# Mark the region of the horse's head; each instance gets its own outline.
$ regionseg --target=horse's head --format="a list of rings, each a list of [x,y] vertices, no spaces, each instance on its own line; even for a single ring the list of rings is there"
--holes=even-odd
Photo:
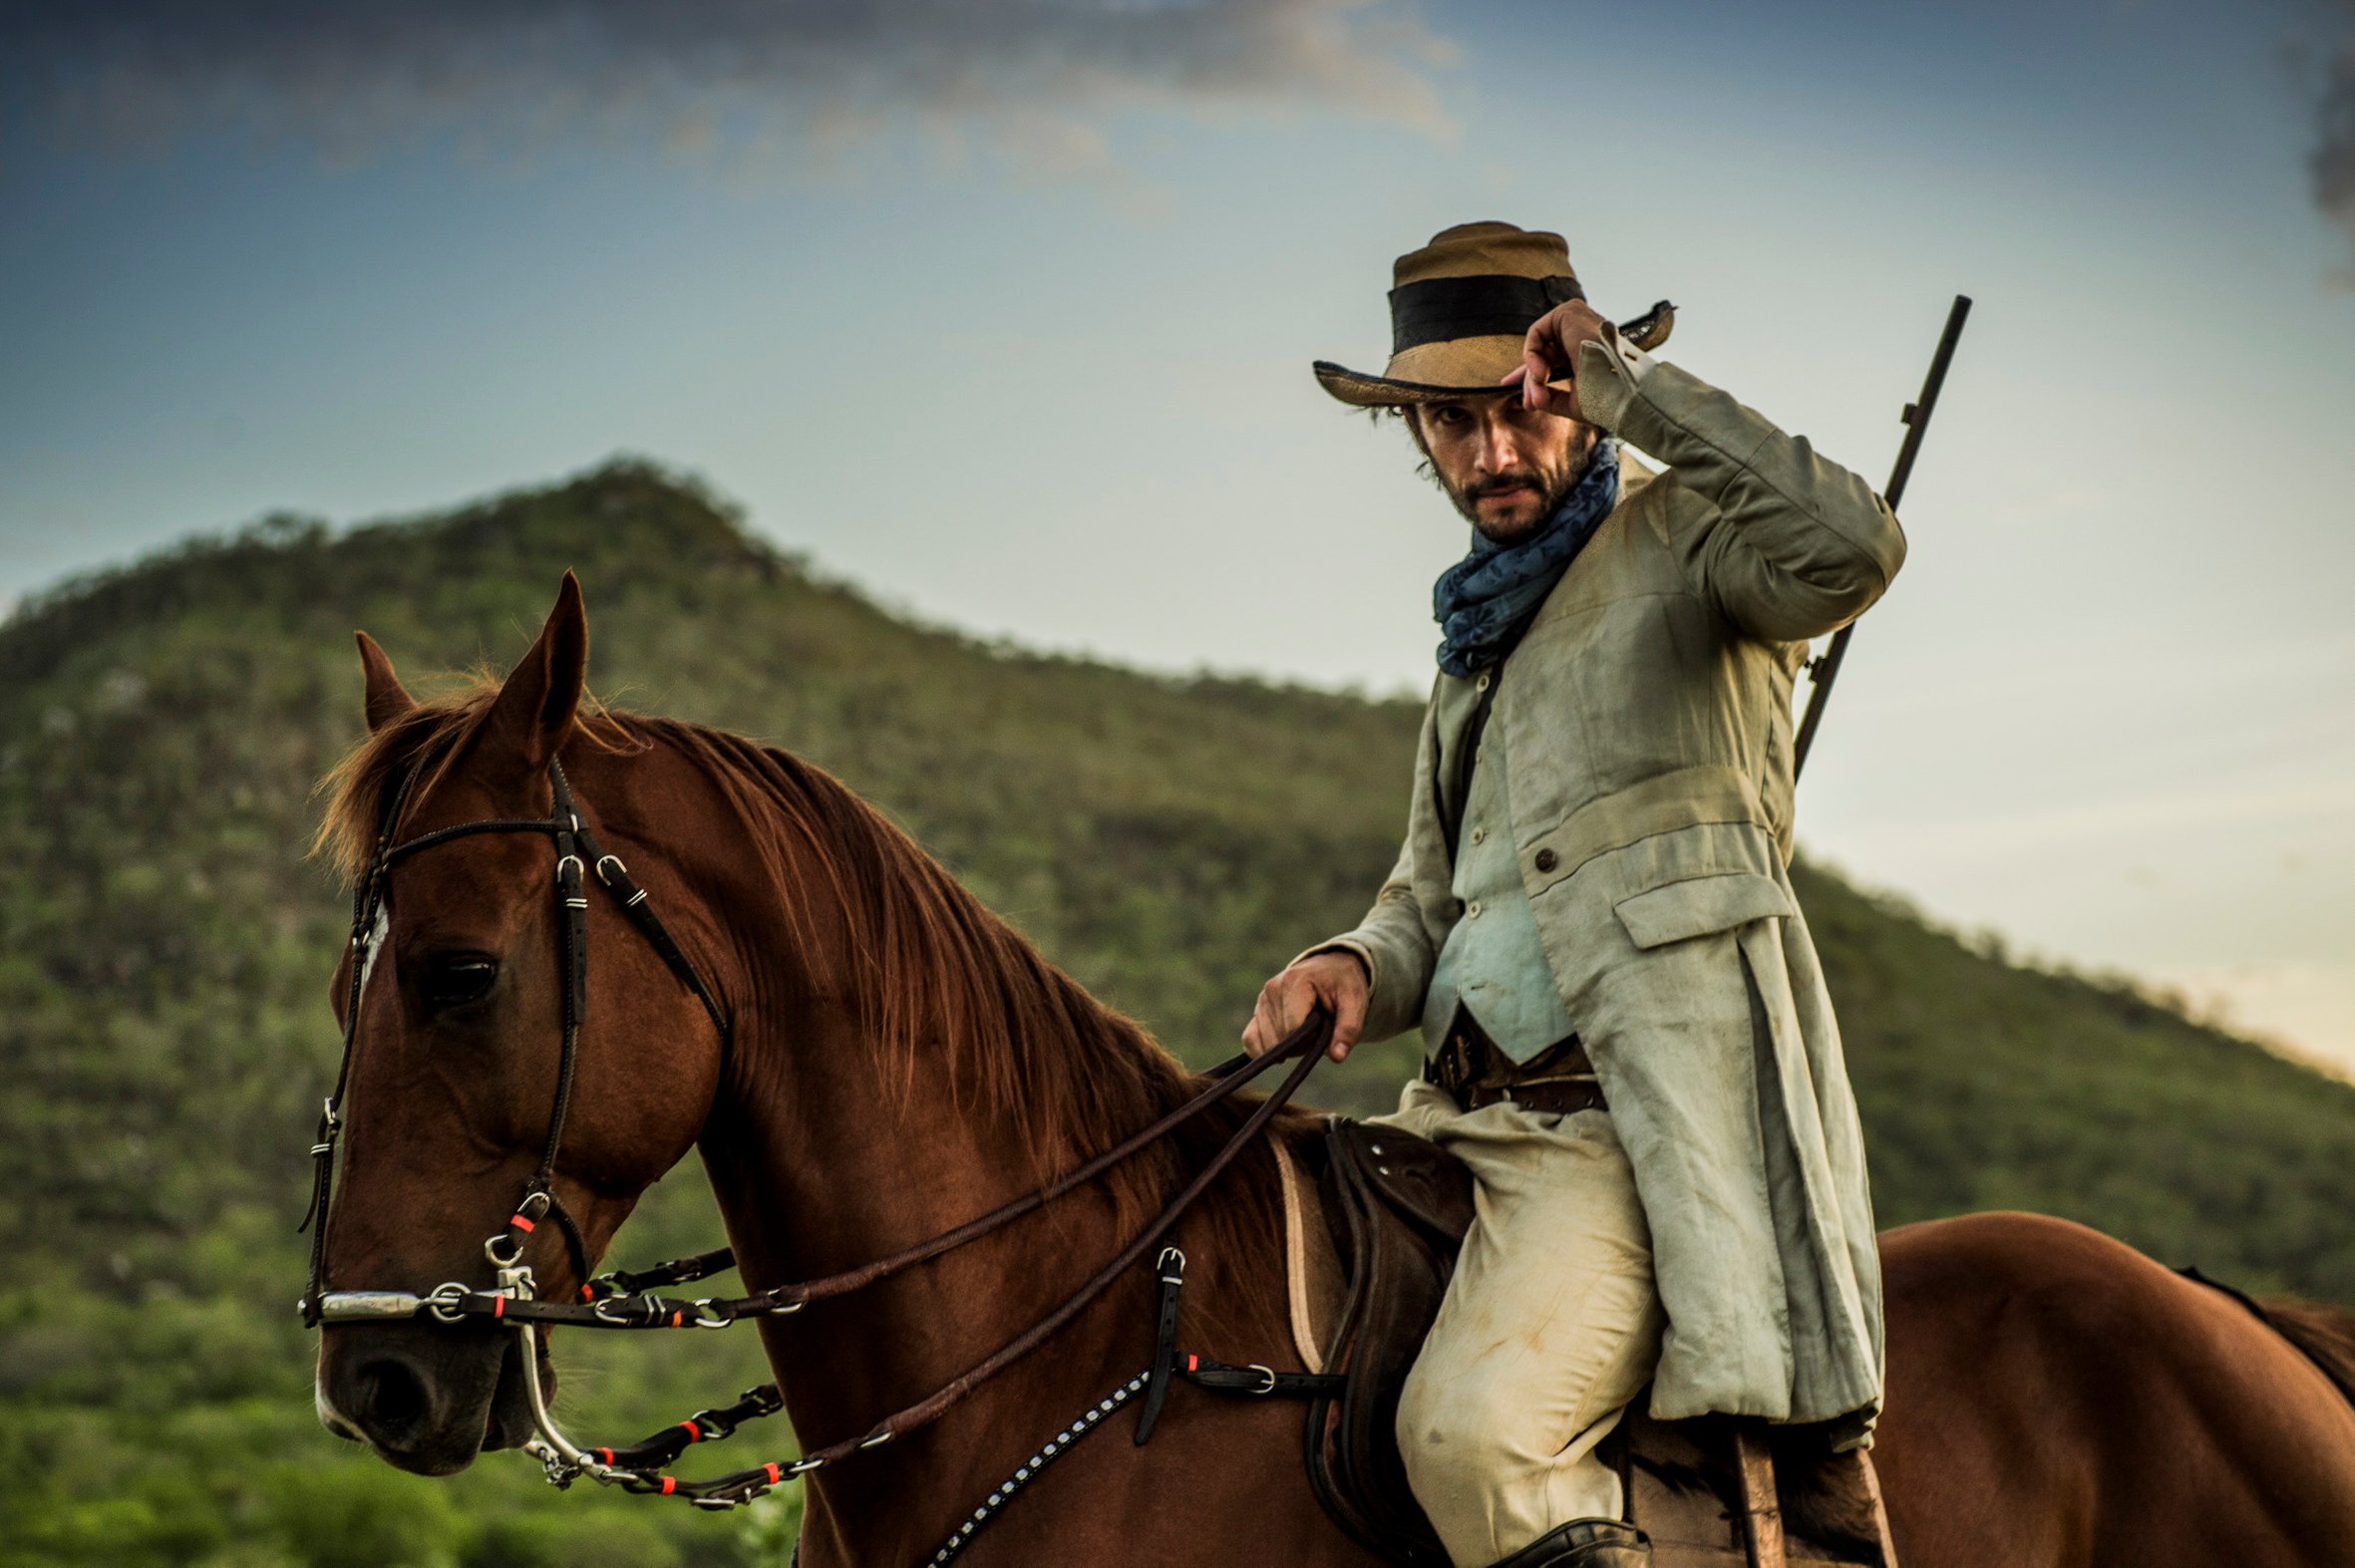
[[[533,649],[497,692],[421,705],[403,689],[384,653],[362,633],[369,739],[344,768],[337,811],[395,853],[356,870],[363,886],[375,875],[383,899],[358,977],[348,950],[333,991],[350,1039],[340,1129],[341,1156],[317,1290],[429,1293],[451,1281],[481,1292],[497,1284],[485,1239],[505,1235],[542,1300],[578,1301],[583,1262],[597,1258],[640,1194],[694,1143],[715,1096],[722,1046],[704,1008],[579,859],[564,867],[559,752],[588,772],[598,754],[575,734],[588,644],[578,583],[569,575]],[[546,1366],[524,1367],[518,1336],[485,1320],[448,1323],[426,1314],[397,1321],[327,1321],[315,1386],[322,1420],[407,1470],[444,1474],[464,1467],[481,1447],[517,1445],[531,1430],[525,1377],[551,1382]],[[544,1200],[527,1199],[549,1156],[565,1053],[568,975],[583,979],[569,1088]],[[622,784],[609,783],[608,806],[639,823],[659,802],[621,801]],[[511,824],[399,849],[450,827],[490,822]],[[584,922],[585,954],[568,960],[566,926]],[[574,801],[580,821],[594,828],[593,800]],[[625,841],[617,826],[595,846],[609,853]]]

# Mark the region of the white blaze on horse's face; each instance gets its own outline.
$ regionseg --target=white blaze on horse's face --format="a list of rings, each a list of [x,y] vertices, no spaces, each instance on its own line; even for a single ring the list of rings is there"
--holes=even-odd
[[[358,1002],[364,1004],[368,985],[387,940],[390,921],[390,899],[388,894],[379,904],[375,920],[367,936],[361,974],[356,995]]]

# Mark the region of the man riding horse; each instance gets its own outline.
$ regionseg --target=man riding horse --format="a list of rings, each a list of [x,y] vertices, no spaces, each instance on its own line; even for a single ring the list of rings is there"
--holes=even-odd
[[[1650,1559],[1599,1445],[1646,1383],[1659,1418],[1721,1413],[1779,1423],[1778,1449],[1814,1455],[1806,1494],[1869,1556],[1883,1537],[1868,1449],[1883,1388],[1880,1277],[1859,1127],[1831,1002],[1789,878],[1794,790],[1792,689],[1810,640],[1850,622],[1882,595],[1906,553],[1899,524],[1868,483],[1694,376],[1645,352],[1665,336],[1665,312],[1624,333],[1588,308],[1560,236],[1487,221],[1450,228],[1395,263],[1393,358],[1379,377],[1319,362],[1317,380],[1344,404],[1400,413],[1436,479],[1474,529],[1470,554],[1438,578],[1439,672],[1419,743],[1408,831],[1395,868],[1359,927],[1311,949],[1266,983],[1243,1040],[1254,1053],[1271,1048],[1321,1003],[1336,1017],[1333,1052],[1421,1028],[1426,1066],[1389,1119],[1459,1155],[1478,1180],[1478,1216],[1401,1402],[1397,1429],[1413,1490],[1457,1565],[1627,1567]],[[1663,461],[1655,473],[1621,444]]]

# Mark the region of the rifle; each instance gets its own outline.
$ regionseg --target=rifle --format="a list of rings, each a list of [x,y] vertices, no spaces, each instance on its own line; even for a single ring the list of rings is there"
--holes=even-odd
[[[1882,498],[1893,512],[1898,506],[1972,303],[1968,296],[1956,295],[1918,398],[1905,406],[1899,418],[1908,428]],[[1803,769],[1852,632],[1854,622],[1838,630],[1825,654],[1811,662],[1811,697],[1795,742],[1794,782]]]

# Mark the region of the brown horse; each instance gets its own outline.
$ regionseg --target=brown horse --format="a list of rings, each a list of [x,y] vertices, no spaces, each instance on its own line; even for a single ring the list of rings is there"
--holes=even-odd
[[[1094,1001],[840,783],[783,753],[687,724],[581,708],[588,639],[570,577],[539,640],[505,685],[420,705],[363,637],[370,739],[341,767],[323,838],[350,871],[369,858],[393,782],[415,772],[399,836],[487,818],[546,817],[557,757],[602,847],[625,860],[722,1004],[729,1040],[607,898],[589,900],[587,1007],[554,1189],[598,1257],[643,1191],[691,1147],[699,1148],[751,1287],[837,1272],[921,1241],[1036,1186],[1181,1102],[1198,1086],[1137,1027]],[[1910,1227],[1885,1236],[1889,1394],[1876,1454],[1907,1567],[2303,1568],[2355,1564],[2355,1411],[2323,1367],[2355,1380],[2355,1321],[2309,1309],[2280,1317],[2287,1340],[2238,1304],[2092,1232],[2051,1219],[1996,1214]],[[546,1139],[560,1036],[558,937],[544,840],[524,834],[463,838],[414,855],[394,875],[383,954],[361,992],[326,1280],[338,1289],[427,1291],[447,1280],[488,1283],[481,1238],[500,1230]],[[1016,1225],[861,1291],[759,1326],[804,1446],[834,1443],[926,1395],[1043,1316],[1147,1221],[1243,1112],[1221,1106],[1178,1137]],[[1179,1385],[1150,1446],[1110,1430],[1061,1459],[971,1543],[973,1563],[1363,1563],[1372,1560],[1331,1526],[1305,1482],[1297,1404],[1222,1399]],[[808,1476],[804,1563],[920,1563],[1043,1438],[1146,1365],[1153,1337],[1150,1270],[1142,1269],[927,1429]],[[526,1369],[510,1334],[419,1320],[328,1324],[316,1380],[322,1418],[407,1470],[445,1474],[528,1434]],[[1274,1156],[1256,1144],[1183,1223],[1188,1348],[1291,1370]],[[524,1246],[545,1295],[580,1283],[553,1225]],[[1285,1114],[1274,1135],[1303,1137],[1307,1118]]]

